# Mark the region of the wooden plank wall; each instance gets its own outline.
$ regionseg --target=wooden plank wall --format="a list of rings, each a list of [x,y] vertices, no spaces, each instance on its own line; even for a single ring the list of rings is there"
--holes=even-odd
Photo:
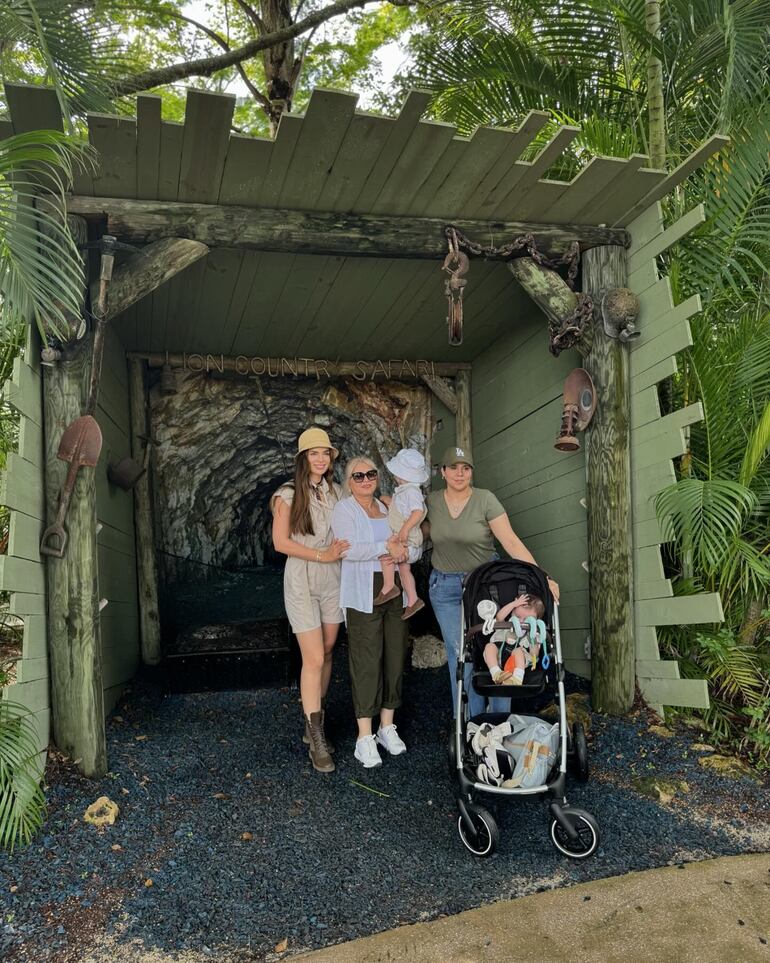
[[[672,459],[686,453],[685,428],[703,418],[700,402],[662,417],[658,397],[657,383],[677,371],[676,353],[692,344],[688,319],[701,309],[697,295],[675,306],[669,280],[660,276],[655,258],[704,220],[704,212],[700,205],[666,229],[660,204],[655,203],[628,226],[632,241],[628,257],[629,287],[639,295],[641,305],[639,319],[641,337],[632,344],[630,362],[631,384],[631,457],[634,570],[634,604],[638,685],[648,702],[660,709],[663,705],[707,708],[708,694],[705,680],[681,680],[677,662],[660,660],[655,626],[722,622],[723,614],[719,595],[708,593],[675,599],[670,580],[665,577],[660,547],[663,537],[654,506],[654,495],[676,480]]]
[[[96,470],[97,517],[101,528],[98,535],[100,597],[109,600],[101,615],[102,671],[106,714],[113,708],[123,689],[136,672],[140,657],[135,539],[133,517],[133,495],[111,484],[107,477],[107,465],[131,454],[127,365],[124,351],[116,334],[108,327],[97,416],[103,435],[103,448]]]
[[[559,452],[553,447],[561,424],[563,382],[569,372],[581,362],[576,352],[568,351],[555,358],[549,352],[546,320],[533,306],[528,314],[511,320],[510,331],[474,360],[472,378],[472,421],[476,484],[493,491],[507,510],[513,527],[542,567],[560,583],[562,643],[567,668],[583,677],[590,677],[590,661],[586,656],[586,642],[589,636],[588,575],[583,565],[587,558],[587,534],[586,513],[581,501],[585,496],[585,462],[582,449],[576,453]]]
[[[33,713],[40,751],[47,749],[50,735],[50,710],[46,604],[46,579],[45,564],[39,553],[40,536],[44,527],[45,507],[43,480],[44,461],[42,379],[39,361],[39,342],[36,330],[30,329],[24,355],[16,359],[11,380],[3,388],[3,401],[16,410],[20,417],[18,452],[8,456],[6,470],[0,479],[0,502],[10,510],[10,530],[7,554],[0,557],[0,590],[11,592],[10,611],[24,621],[22,657],[16,667],[16,682],[1,691],[2,697],[25,706]]]

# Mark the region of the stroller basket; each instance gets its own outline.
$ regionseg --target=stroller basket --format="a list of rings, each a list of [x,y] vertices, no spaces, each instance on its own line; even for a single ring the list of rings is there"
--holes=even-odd
[[[498,800],[538,794],[550,795],[551,841],[561,853],[574,858],[588,857],[598,848],[598,825],[589,813],[568,805],[565,790],[568,761],[580,781],[588,779],[586,738],[579,722],[568,732],[564,686],[564,672],[559,629],[558,606],[551,593],[545,573],[532,563],[509,559],[482,564],[467,575],[463,587],[462,628],[457,667],[457,693],[455,727],[450,739],[450,768],[458,782],[458,832],[465,847],[476,856],[490,856],[498,844],[499,832],[493,816],[474,801],[474,793],[485,793]],[[509,720],[508,713],[483,713],[474,717],[472,729],[467,688],[470,684],[479,696],[510,699],[513,713],[523,711],[536,712],[555,699],[558,703],[558,730],[554,727],[551,755],[557,747],[556,757],[541,785],[515,784],[520,780],[503,780],[499,774],[503,767],[480,757],[481,750],[471,736],[487,723],[486,731]],[[521,624],[496,620],[496,613],[522,595],[529,595],[543,600],[545,632],[531,628],[530,647],[536,639],[541,644],[536,663],[527,665],[521,684],[495,684],[482,654],[497,630],[519,629],[514,637],[521,639]],[[542,776],[535,768],[530,774],[536,783]],[[497,761],[508,762],[504,747],[500,747],[503,754]],[[535,717],[535,733],[544,729]],[[546,751],[534,743],[534,753]],[[466,676],[466,664],[474,666]]]

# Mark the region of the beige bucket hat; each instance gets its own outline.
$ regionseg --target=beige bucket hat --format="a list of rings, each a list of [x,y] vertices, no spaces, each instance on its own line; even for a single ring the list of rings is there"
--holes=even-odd
[[[295,459],[303,452],[315,448],[328,448],[334,460],[339,456],[339,450],[333,446],[326,431],[317,427],[313,427],[306,430],[299,436],[297,453]]]

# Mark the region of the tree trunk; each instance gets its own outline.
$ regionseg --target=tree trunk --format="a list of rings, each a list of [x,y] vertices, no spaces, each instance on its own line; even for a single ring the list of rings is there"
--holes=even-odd
[[[651,167],[665,171],[666,161],[666,139],[663,70],[661,61],[655,54],[654,50],[650,47],[647,66],[647,94],[649,137],[649,151]],[[647,31],[654,39],[661,39],[660,0],[645,0],[645,16]]]
[[[282,112],[291,112],[295,84],[299,71],[299,62],[295,57],[295,39],[291,38],[263,51],[263,59],[267,96],[271,105],[269,116],[272,136],[275,136]],[[260,12],[268,34],[293,25],[290,0],[260,0]]]
[[[53,739],[58,748],[78,762],[79,769],[88,777],[101,777],[107,770],[104,716],[99,608],[95,468],[80,467],[65,523],[69,536],[66,553],[62,559],[51,556],[47,557],[49,658],[50,664]],[[69,463],[57,458],[57,451],[64,428],[81,415],[85,403],[90,372],[90,339],[85,339],[71,357],[45,370],[44,400],[46,459],[46,499],[48,523],[53,523]]]
[[[616,715],[626,713],[633,703],[635,680],[635,652],[633,628],[633,570],[632,566],[629,415],[630,403],[628,346],[604,334],[600,305],[603,291],[626,285],[625,255],[621,248],[595,248],[583,257],[583,288],[593,297],[595,306],[593,343],[583,362],[597,387],[598,405],[588,430],[586,443],[589,579],[591,622],[592,702],[595,710]]]

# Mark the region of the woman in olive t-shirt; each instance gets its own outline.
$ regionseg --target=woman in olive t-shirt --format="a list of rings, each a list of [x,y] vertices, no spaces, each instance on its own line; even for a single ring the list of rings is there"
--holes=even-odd
[[[492,492],[472,487],[473,458],[468,448],[452,447],[445,452],[441,471],[446,487],[429,495],[427,501],[427,530],[433,543],[432,566],[429,585],[430,600],[441,630],[447,654],[452,692],[453,713],[456,710],[456,667],[461,627],[462,584],[466,573],[495,557],[495,538],[510,557],[537,564],[531,554],[512,529],[504,508]],[[465,666],[465,682],[471,716],[477,715],[485,710],[485,699],[474,692],[471,686],[472,665]],[[500,700],[505,705],[495,705],[499,700],[492,700],[492,711],[505,711],[509,700]],[[554,595],[558,600],[558,585],[549,578],[549,584]]]

